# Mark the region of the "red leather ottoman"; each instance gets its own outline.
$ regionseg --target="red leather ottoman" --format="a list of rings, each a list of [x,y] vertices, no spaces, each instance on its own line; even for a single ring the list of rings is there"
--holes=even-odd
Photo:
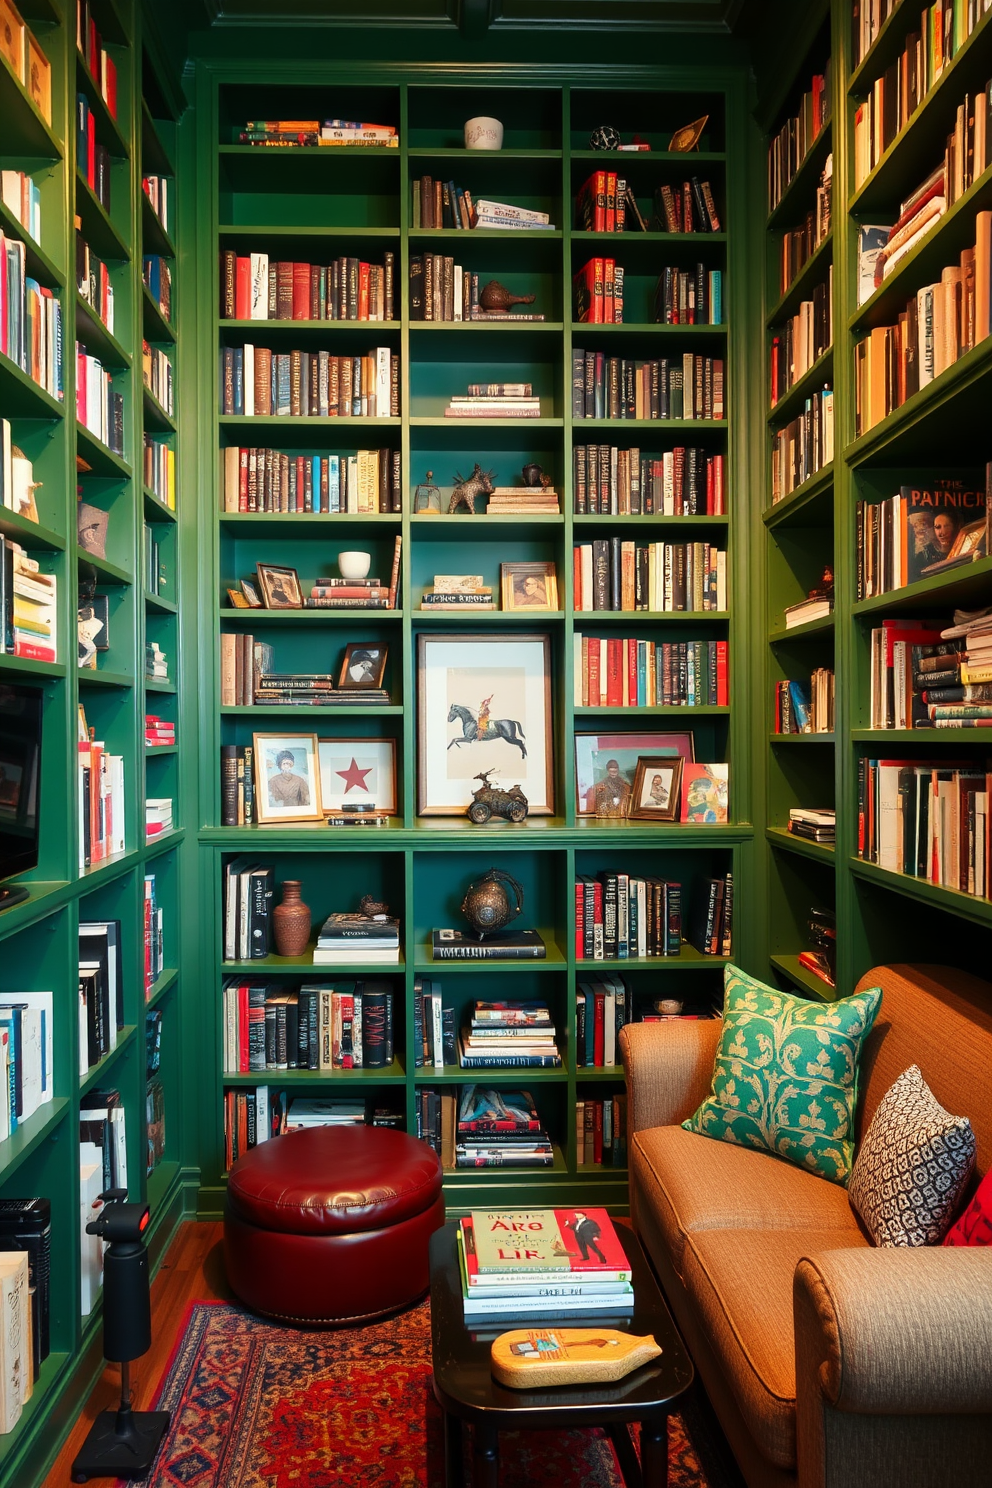
[[[259,1145],[237,1161],[230,1173],[225,1221],[225,1254],[228,1279],[234,1292],[252,1310],[285,1321],[332,1325],[357,1324],[406,1306],[428,1291],[428,1246],[430,1235],[444,1224],[441,1165],[436,1153],[421,1141],[388,1128],[363,1127],[319,1127],[290,1133]]]

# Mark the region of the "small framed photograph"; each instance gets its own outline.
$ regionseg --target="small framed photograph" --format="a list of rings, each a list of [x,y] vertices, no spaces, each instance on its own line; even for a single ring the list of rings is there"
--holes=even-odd
[[[261,596],[254,580],[246,579],[240,579],[240,589],[247,607],[254,609],[258,609],[263,607]]]
[[[326,738],[318,740],[318,751],[322,808],[324,816],[345,814],[354,809],[359,814],[395,815],[397,811],[396,741],[390,738]]]
[[[633,795],[638,761],[643,756],[677,757],[686,762],[694,761],[694,739],[691,731],[639,733],[583,733],[575,735],[576,812],[579,817],[627,817]]]
[[[338,687],[343,688],[359,688],[380,689],[383,685],[388,655],[389,646],[376,642],[352,643],[347,646],[342,664]]]
[[[254,733],[253,737],[256,795],[256,808],[259,823],[322,820],[317,737],[312,734],[280,734]]]
[[[240,609],[251,608],[249,602],[245,595],[240,589],[228,588],[226,591],[230,607]]]
[[[684,784],[681,811],[681,821],[690,824],[727,824],[729,817],[729,765],[725,763],[699,764],[686,765],[684,773]]]
[[[556,570],[554,562],[536,562],[514,562],[501,564],[501,588],[502,608],[507,611],[554,611],[559,609]]]
[[[297,571],[293,568],[258,563],[256,567],[258,581],[265,607],[274,610],[296,609],[303,608],[303,596]]]
[[[648,755],[640,757],[637,763],[628,815],[631,819],[643,821],[677,821],[683,765],[682,757]]]

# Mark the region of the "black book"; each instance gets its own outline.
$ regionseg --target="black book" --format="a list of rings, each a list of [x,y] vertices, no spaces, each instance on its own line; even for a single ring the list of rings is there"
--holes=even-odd
[[[271,954],[271,915],[274,890],[274,870],[271,866],[251,869],[249,880],[248,933],[248,959],[261,959]]]
[[[265,1016],[266,1008],[266,984],[249,985],[248,992],[248,1065],[249,1071],[264,1071],[267,1066],[267,1035],[268,1029]],[[252,1017],[252,1009],[256,1009],[256,1017]],[[261,1017],[257,1014],[261,1009]]]
[[[392,995],[388,985],[383,983],[366,982],[357,984],[356,990],[362,992],[362,1035],[363,1065],[368,1068],[382,1068],[392,1061],[387,1058],[387,1011]]]
[[[107,994],[106,1021],[114,1018],[114,1025],[118,1030],[124,1027],[124,1007],[123,974],[120,926],[120,920],[106,921],[81,921],[79,925],[79,963],[99,963],[101,976]]]
[[[547,954],[545,945],[537,930],[526,930],[480,942],[471,938],[461,930],[443,929],[433,931],[432,940],[433,956],[435,960],[492,960],[545,959]]]
[[[420,321],[424,319],[424,268],[423,257],[418,254],[411,255],[409,269],[410,319]]]
[[[33,1378],[37,1383],[42,1361],[49,1356],[50,1348],[51,1205],[47,1197],[0,1199],[0,1250],[25,1250],[28,1256],[30,1297],[32,1312]]]

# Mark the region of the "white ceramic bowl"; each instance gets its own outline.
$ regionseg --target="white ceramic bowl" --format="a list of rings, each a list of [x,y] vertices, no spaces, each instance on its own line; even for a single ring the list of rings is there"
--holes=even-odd
[[[478,116],[467,121],[464,127],[465,148],[476,150],[500,150],[502,146],[504,130],[502,123],[497,119],[485,116]]]
[[[340,552],[337,560],[340,573],[342,578],[353,581],[360,581],[368,576],[371,566],[371,555],[365,552],[357,551]]]

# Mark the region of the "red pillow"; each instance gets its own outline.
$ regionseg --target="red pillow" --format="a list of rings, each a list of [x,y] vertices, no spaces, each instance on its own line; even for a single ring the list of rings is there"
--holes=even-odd
[[[992,1246],[992,1171],[985,1176],[970,1202],[944,1238],[943,1246]]]

